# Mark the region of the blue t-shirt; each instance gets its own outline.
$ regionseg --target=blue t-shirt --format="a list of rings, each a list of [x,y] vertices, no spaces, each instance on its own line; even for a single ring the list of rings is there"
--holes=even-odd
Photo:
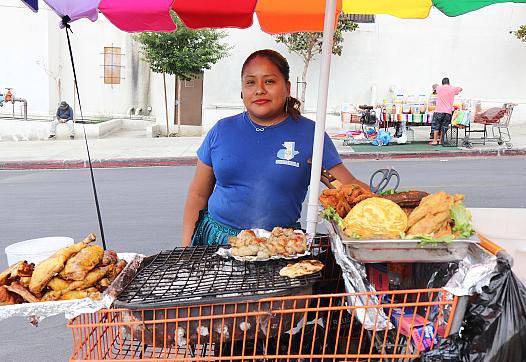
[[[212,168],[216,179],[215,187],[208,201],[208,209],[212,217],[223,224],[240,229],[259,228],[270,230],[276,226],[293,226],[300,217],[302,204],[305,198],[310,180],[310,166],[306,161],[312,158],[313,141],[315,125],[313,121],[303,117],[296,121],[291,117],[274,126],[266,127],[264,131],[257,132],[253,123],[249,119],[245,112],[219,121],[209,132],[197,152],[198,158],[204,163]],[[326,169],[331,169],[342,162],[336,148],[326,133],[325,136],[322,165]]]

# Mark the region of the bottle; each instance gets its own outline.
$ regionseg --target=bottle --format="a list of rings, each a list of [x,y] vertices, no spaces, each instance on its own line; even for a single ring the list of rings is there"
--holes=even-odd
[[[436,105],[437,95],[432,93],[429,97],[428,106],[428,112],[434,112]]]
[[[403,113],[404,96],[402,94],[398,94],[396,97],[394,102],[396,114],[400,114]]]
[[[427,98],[425,94],[421,94],[420,96],[419,94],[419,113],[421,113],[422,114],[426,112],[427,106]]]
[[[403,112],[404,114],[408,114],[412,113],[412,107],[413,107],[415,102],[415,98],[413,95],[409,95],[406,99],[406,100],[403,106]]]

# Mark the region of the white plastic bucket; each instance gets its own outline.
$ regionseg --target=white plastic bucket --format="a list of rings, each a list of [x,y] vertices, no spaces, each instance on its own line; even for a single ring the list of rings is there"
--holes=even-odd
[[[30,263],[34,263],[36,264],[52,255],[60,249],[73,244],[75,239],[68,237],[45,237],[43,238],[31,239],[15,243],[8,246],[5,249],[8,265],[10,266],[21,260],[25,260]]]

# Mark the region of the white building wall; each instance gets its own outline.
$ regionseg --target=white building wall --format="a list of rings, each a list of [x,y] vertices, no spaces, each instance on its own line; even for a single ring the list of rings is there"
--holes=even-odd
[[[6,0],[0,0],[0,23],[2,34],[0,45],[0,93],[4,93],[6,87],[13,88],[12,92],[16,98],[22,98],[28,100],[28,113],[47,114],[49,107],[49,99],[50,93],[48,87],[50,78],[47,73],[49,62],[50,37],[48,32],[49,22],[53,19],[48,12],[44,11],[40,14],[34,14],[21,2],[17,2]],[[0,115],[12,115],[13,105],[9,103],[0,108]],[[15,116],[21,116],[21,103],[15,103]]]
[[[342,103],[362,104],[370,102],[372,85],[376,87],[376,101],[382,102],[390,87],[408,94],[430,93],[432,83],[439,83],[444,76],[450,77],[452,83],[464,88],[462,97],[501,101],[514,101],[522,104],[514,111],[513,122],[526,122],[526,44],[516,39],[510,32],[526,22],[526,5],[509,3],[491,6],[456,18],[449,18],[433,8],[429,17],[423,20],[400,19],[389,16],[377,16],[375,24],[360,24],[358,31],[346,34],[342,57],[333,56],[328,103],[328,111],[338,112]],[[248,54],[257,49],[266,48],[276,49],[288,58],[291,68],[292,95],[295,95],[296,77],[300,77],[303,65],[299,56],[289,53],[285,47],[277,43],[268,35],[253,28],[246,30],[229,30],[229,43],[235,46],[229,58],[221,61],[205,74],[205,93],[204,100],[205,128],[214,122],[218,116],[239,111],[242,104],[239,98],[241,64]],[[306,107],[308,117],[313,117],[317,101],[319,57],[309,66]],[[329,127],[338,127],[338,117],[332,117]],[[224,110],[234,104],[238,109]]]
[[[408,94],[428,93],[433,83],[438,83],[444,75],[450,77],[452,84],[464,87],[463,97],[520,102],[512,122],[526,122],[526,44],[517,40],[510,32],[526,21],[526,5],[507,3],[488,7],[456,18],[449,18],[433,8],[429,18],[422,20],[410,20],[378,15],[375,24],[361,24],[357,31],[346,35],[342,57],[333,56],[328,105],[329,112],[338,112],[342,102],[361,104],[371,102],[371,88],[376,87],[376,101],[381,102],[390,87]],[[137,48],[130,35],[119,31],[100,14],[96,24],[84,19],[73,23],[72,41],[84,114],[90,116],[122,116],[132,107],[152,107],[152,113],[162,127],[166,124],[162,75],[150,73],[146,64],[139,60]],[[59,17],[44,8],[36,15],[23,5],[9,0],[0,0],[0,20],[4,36],[0,49],[0,87],[14,87],[16,97],[27,98],[30,115],[53,114],[59,100],[64,99],[74,106],[73,80],[64,30],[58,28]],[[220,118],[243,110],[240,95],[240,69],[245,58],[256,49],[275,48],[287,57],[291,66],[292,95],[296,95],[296,78],[301,75],[303,64],[299,56],[289,53],[285,46],[276,43],[271,36],[261,32],[257,23],[251,29],[229,29],[226,41],[233,47],[228,58],[222,60],[204,74],[203,122],[205,131]],[[106,85],[103,81],[103,50],[106,45],[120,47],[124,56],[123,79],[119,85]],[[307,116],[314,118],[317,94],[319,63],[319,57],[310,64],[306,102]],[[173,103],[174,83],[173,76],[167,76],[169,124],[173,123]],[[337,127],[339,116],[329,117],[329,127]],[[0,109],[0,114],[11,112],[10,105]],[[12,35],[6,35],[5,29],[9,29]]]

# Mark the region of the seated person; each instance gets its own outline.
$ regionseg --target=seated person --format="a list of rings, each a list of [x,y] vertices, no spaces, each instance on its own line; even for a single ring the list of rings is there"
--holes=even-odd
[[[56,113],[56,117],[51,123],[50,135],[48,139],[54,139],[56,136],[56,128],[59,123],[66,123],[69,129],[70,133],[70,139],[74,139],[74,130],[73,113],[73,109],[64,101],[62,101],[59,106]]]

